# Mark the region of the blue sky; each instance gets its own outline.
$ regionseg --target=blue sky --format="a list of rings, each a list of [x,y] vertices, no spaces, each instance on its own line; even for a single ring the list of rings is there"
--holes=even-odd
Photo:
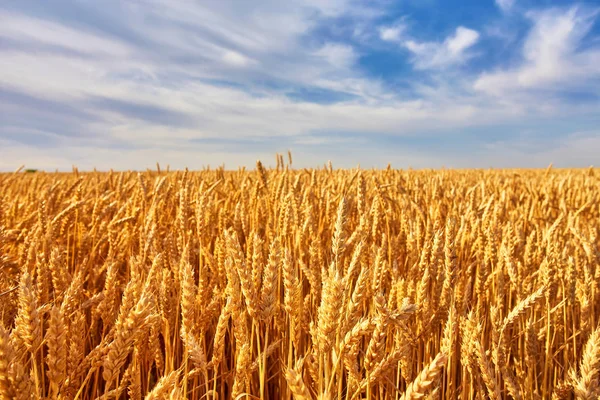
[[[172,168],[253,165],[258,158],[272,165],[275,153],[292,150],[296,167],[319,166],[331,160],[335,167],[382,167],[389,163],[398,168],[475,167],[544,167],[551,163],[563,167],[598,165],[600,160],[600,5],[596,2],[501,0],[472,0],[457,2],[437,0],[255,0],[158,1],[154,0],[56,1],[23,0],[0,2],[0,170],[11,170],[21,165],[44,169],[137,169],[153,168],[157,161]]]

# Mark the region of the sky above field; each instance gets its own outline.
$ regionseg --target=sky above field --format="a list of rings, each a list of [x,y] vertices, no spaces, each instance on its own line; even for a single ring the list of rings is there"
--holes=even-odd
[[[69,170],[73,164],[82,169],[153,169],[156,162],[176,168],[253,166],[257,158],[274,165],[274,153],[292,150],[296,167],[319,166],[331,159],[334,167],[384,167],[388,163],[397,168],[479,167],[583,167],[600,164],[600,4],[595,2],[504,0],[402,0],[285,0],[212,0],[194,1],[114,0],[58,1],[21,0],[0,2],[0,170],[11,170],[23,164],[30,168]]]

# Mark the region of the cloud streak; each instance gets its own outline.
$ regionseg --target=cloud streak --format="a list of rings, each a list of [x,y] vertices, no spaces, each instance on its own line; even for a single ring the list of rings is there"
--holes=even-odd
[[[468,49],[475,45],[479,38],[479,32],[459,25],[452,35],[448,36],[442,43],[432,42],[420,42],[413,40],[406,40],[403,44],[414,56],[413,60],[417,69],[429,69],[446,68],[452,66],[463,64],[474,55],[468,53]]]

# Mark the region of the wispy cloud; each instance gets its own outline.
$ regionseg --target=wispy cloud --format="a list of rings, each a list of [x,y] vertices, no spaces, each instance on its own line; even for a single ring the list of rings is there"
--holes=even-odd
[[[404,18],[394,24],[379,27],[379,37],[382,41],[394,43],[408,50],[412,55],[412,62],[416,68],[421,70],[436,69],[442,69],[463,64],[474,56],[468,50],[478,42],[480,35],[478,31],[462,26],[458,26],[451,35],[449,35],[442,41],[419,41],[410,30],[409,26]]]
[[[496,5],[503,11],[505,12],[510,11],[513,7],[516,1],[517,0],[495,0]]]
[[[479,32],[462,26],[459,26],[452,35],[448,37],[442,42],[420,42],[413,40],[408,40],[403,43],[405,47],[414,54],[413,60],[417,69],[429,69],[444,68],[465,63],[473,55],[468,52],[468,49],[475,45],[479,38]]]
[[[51,48],[69,50],[76,54],[95,57],[128,57],[131,53],[131,49],[121,41],[105,38],[80,30],[69,27],[62,24],[9,11],[0,10],[0,34],[2,38],[20,42],[25,48],[29,45],[45,45]]]
[[[408,27],[404,19],[399,20],[395,24],[383,26],[379,28],[379,36],[382,40],[392,42],[401,42],[406,31],[407,31]]]
[[[596,45],[580,47],[583,38],[589,33],[598,14],[598,10],[592,10],[575,6],[566,10],[556,8],[526,13],[533,25],[526,38],[522,50],[522,58],[519,64],[509,69],[501,69],[493,72],[485,73],[475,81],[474,87],[478,90],[497,95],[502,95],[515,90],[536,89],[541,89],[545,91],[555,91],[565,88],[594,84],[589,80],[600,77],[600,47]]]

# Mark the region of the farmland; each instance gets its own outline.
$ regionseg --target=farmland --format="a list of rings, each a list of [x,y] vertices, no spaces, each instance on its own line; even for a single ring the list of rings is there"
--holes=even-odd
[[[255,169],[184,171],[28,173],[0,174],[0,399],[103,399],[422,399],[596,399],[600,392],[598,371],[600,367],[600,249],[600,174],[596,169],[498,170],[382,170],[293,169],[290,161],[279,160],[276,168],[265,168],[259,161]]]

